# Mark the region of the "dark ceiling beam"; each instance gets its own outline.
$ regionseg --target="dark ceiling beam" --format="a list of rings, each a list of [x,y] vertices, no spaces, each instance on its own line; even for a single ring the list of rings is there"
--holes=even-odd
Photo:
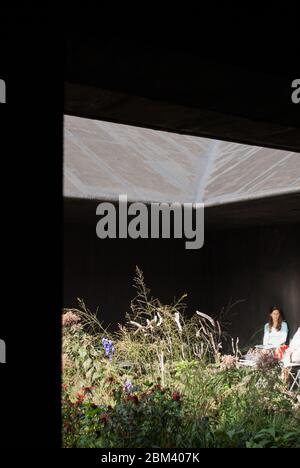
[[[254,200],[246,200],[241,202],[205,207],[205,229],[211,229],[244,228],[252,226],[275,225],[279,224],[294,223],[299,224],[300,204],[300,193],[276,195],[265,198],[258,198]],[[98,219],[96,215],[96,206],[104,200],[92,200],[64,197],[64,219],[66,223],[82,224],[83,223],[95,228]],[[115,202],[116,207],[119,205]]]
[[[111,90],[67,82],[65,88],[65,113],[82,117],[124,124],[198,136],[202,137],[213,138],[260,146],[265,146],[297,152],[300,152],[300,129],[292,126],[268,121],[254,120],[250,118],[203,108],[192,107],[167,101],[148,98]]]

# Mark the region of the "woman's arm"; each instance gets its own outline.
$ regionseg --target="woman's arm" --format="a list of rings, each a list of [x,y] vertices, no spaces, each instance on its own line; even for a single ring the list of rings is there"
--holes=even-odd
[[[280,344],[285,344],[285,343],[287,339],[288,331],[288,327],[286,322],[282,322],[280,333]]]

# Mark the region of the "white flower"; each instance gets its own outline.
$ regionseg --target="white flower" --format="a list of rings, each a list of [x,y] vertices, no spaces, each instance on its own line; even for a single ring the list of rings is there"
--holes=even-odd
[[[145,319],[147,320],[147,328],[153,329],[153,327],[151,323],[153,321],[149,321],[149,319]]]
[[[180,332],[182,332],[182,328],[180,322],[180,317],[179,312],[176,312],[174,315],[174,319],[177,325]]]
[[[161,325],[163,321],[161,316],[158,311],[157,313],[159,320],[157,324],[157,326],[160,326]]]
[[[215,326],[215,321],[209,316],[204,313],[197,311],[196,312],[197,314],[206,319],[213,325]]]
[[[142,325],[134,321],[130,321],[129,323],[136,326],[140,328],[142,328]]]

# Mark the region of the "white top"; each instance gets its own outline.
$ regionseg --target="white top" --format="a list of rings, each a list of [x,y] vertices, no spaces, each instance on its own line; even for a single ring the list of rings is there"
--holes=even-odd
[[[289,348],[292,352],[293,351],[299,350],[300,346],[300,326],[297,331],[293,337],[290,343]]]
[[[288,367],[293,366],[300,365],[300,326],[293,337],[293,338],[290,343],[288,350],[284,353],[283,360],[284,366]]]
[[[265,324],[264,331],[263,345],[266,346],[270,346],[277,347],[285,343],[287,339],[288,332],[288,328],[287,323],[283,321],[281,325],[281,330],[276,330],[273,326],[270,333],[269,328],[269,324]]]

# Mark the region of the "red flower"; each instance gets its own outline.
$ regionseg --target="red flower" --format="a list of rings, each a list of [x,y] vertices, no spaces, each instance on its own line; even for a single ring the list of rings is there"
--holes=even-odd
[[[64,427],[67,431],[70,427],[70,426],[69,422],[64,422]]]
[[[130,395],[127,397],[127,401],[132,401],[136,404],[138,404],[139,401],[137,395]]]
[[[172,399],[175,401],[180,401],[180,396],[179,392],[176,392],[176,391],[172,393]]]
[[[156,384],[153,388],[153,390],[162,390],[162,388],[160,384]]]
[[[83,393],[79,392],[77,392],[76,396],[77,400],[76,402],[77,404],[81,404],[84,400],[85,396]]]
[[[88,393],[90,392],[91,393],[93,389],[94,391],[95,387],[96,386],[85,386],[87,387],[83,387],[82,390],[83,392]]]
[[[162,393],[160,394],[165,394],[166,392],[166,388],[164,388],[159,384],[155,384],[157,385],[153,386],[151,390],[150,389],[151,393],[155,393],[156,391]]]

